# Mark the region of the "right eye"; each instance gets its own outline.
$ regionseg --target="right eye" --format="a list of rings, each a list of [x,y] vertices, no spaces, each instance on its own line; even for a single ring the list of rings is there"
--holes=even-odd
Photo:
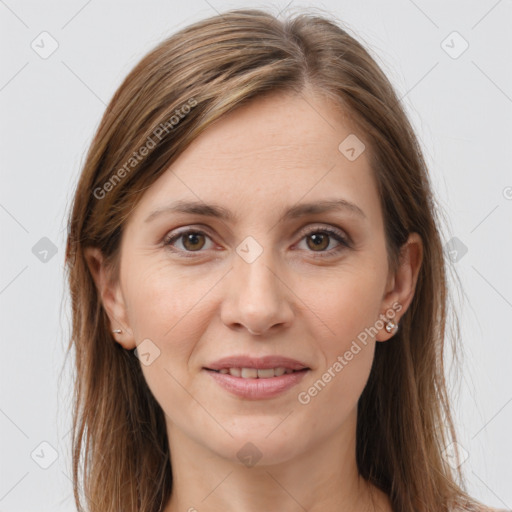
[[[173,252],[182,253],[187,253],[201,252],[201,250],[205,244],[205,238],[211,239],[207,234],[200,230],[193,229],[190,229],[168,236],[164,240],[164,246],[169,247]],[[175,243],[176,241],[180,242],[182,247],[180,248],[176,248]]]

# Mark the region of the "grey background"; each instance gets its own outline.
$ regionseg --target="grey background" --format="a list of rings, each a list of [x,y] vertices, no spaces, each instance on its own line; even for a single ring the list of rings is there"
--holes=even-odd
[[[107,103],[125,76],[149,49],[176,30],[223,9],[238,7],[269,7],[276,15],[288,2],[251,3],[195,0],[185,2],[90,0],[36,2],[32,1],[0,0],[0,40],[3,61],[0,70],[1,150],[0,227],[1,231],[0,276],[1,353],[0,368],[0,511],[74,511],[70,477],[70,367],[61,374],[69,326],[69,300],[65,294],[63,271],[67,211],[85,153]],[[424,148],[437,194],[448,219],[443,237],[455,260],[453,266],[461,280],[465,299],[459,302],[465,358],[459,386],[452,386],[460,443],[468,457],[463,466],[472,494],[492,506],[512,508],[511,468],[512,360],[510,321],[512,317],[511,236],[512,200],[511,146],[512,118],[512,75],[510,67],[512,4],[510,0],[455,1],[395,0],[389,2],[334,0],[314,4],[333,13],[367,46],[398,89]],[[52,38],[59,47],[45,59],[39,54],[51,50]],[[288,10],[309,5],[291,1]]]

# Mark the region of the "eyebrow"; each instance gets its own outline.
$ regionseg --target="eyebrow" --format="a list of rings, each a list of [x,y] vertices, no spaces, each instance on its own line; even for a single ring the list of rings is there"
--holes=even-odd
[[[178,200],[166,206],[157,209],[150,213],[145,222],[147,223],[164,214],[175,213],[179,213],[194,214],[222,219],[229,222],[233,222],[238,217],[229,210],[217,204],[209,204],[199,201]],[[355,204],[340,198],[335,198],[311,202],[298,204],[286,210],[279,220],[281,222],[298,218],[307,215],[323,213],[331,211],[347,211],[366,219],[366,216],[362,209]]]

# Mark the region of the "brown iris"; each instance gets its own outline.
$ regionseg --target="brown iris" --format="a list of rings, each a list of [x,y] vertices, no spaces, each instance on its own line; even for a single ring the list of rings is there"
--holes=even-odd
[[[324,249],[329,246],[329,235],[328,235],[324,233],[317,233],[310,235],[307,238],[308,242],[308,247],[311,248],[323,250]],[[313,241],[313,245],[310,244],[311,239]]]
[[[200,249],[204,246],[204,235],[200,233],[189,233],[184,235],[183,236],[183,246],[188,250],[194,251]],[[198,248],[197,243],[198,239],[202,239],[202,243],[200,243]]]

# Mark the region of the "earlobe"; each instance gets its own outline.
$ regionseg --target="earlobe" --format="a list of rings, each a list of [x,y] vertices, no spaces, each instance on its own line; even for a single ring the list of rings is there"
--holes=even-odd
[[[129,326],[127,320],[126,310],[123,297],[118,283],[113,281],[110,277],[103,255],[99,249],[94,247],[89,247],[84,250],[85,257],[96,287],[100,299],[110,322],[110,333],[113,338],[126,349],[134,349],[136,346],[132,331]]]
[[[421,237],[416,233],[411,233],[407,241],[400,250],[399,265],[395,273],[391,278],[390,283],[390,287],[387,291],[383,300],[383,305],[384,315],[394,324],[398,327],[400,318],[405,314],[413,299],[420,270],[423,257],[423,245]],[[390,329],[384,328],[389,324],[385,321],[385,327],[380,331],[376,337],[377,341],[386,341],[391,338],[396,334],[397,330],[392,324]],[[386,311],[391,311],[392,309],[395,316],[386,315]]]

